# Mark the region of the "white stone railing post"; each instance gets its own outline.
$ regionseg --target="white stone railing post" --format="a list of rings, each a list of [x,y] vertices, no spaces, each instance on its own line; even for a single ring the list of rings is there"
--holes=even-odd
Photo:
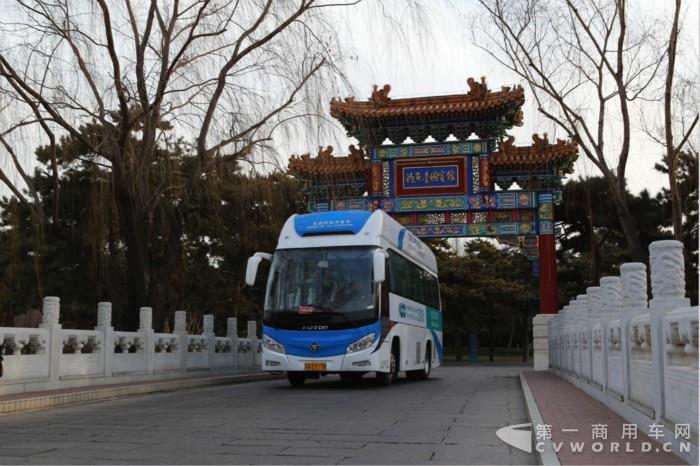
[[[226,335],[231,341],[232,348],[234,360],[234,369],[237,369],[239,364],[238,339],[238,331],[237,318],[233,317],[229,317],[227,320],[227,331]]]
[[[604,349],[605,339],[604,316],[602,310],[602,294],[603,290],[599,285],[587,288],[588,303],[590,314],[590,319],[591,355],[591,383],[604,390],[605,384],[605,374]]]
[[[647,273],[646,265],[642,263],[625,263],[620,266],[621,280],[622,302],[621,323],[622,345],[623,369],[623,393],[621,394],[625,403],[628,404],[630,396],[630,380],[631,350],[630,344],[631,336],[629,323],[633,317],[647,311]]]
[[[619,277],[609,276],[600,278],[601,298],[601,319],[603,343],[603,371],[604,375],[603,384],[603,390],[607,391],[611,384],[609,370],[611,353],[610,342],[616,338],[611,338],[611,328],[610,323],[614,320],[620,318],[621,308],[621,281]]]
[[[568,359],[568,342],[566,333],[567,315],[570,312],[571,304],[566,304],[559,315],[558,330],[559,337],[560,341],[559,358],[559,369],[563,371],[567,371],[568,369],[567,363]]]
[[[584,337],[582,329],[586,328],[588,319],[587,318],[588,312],[587,299],[587,295],[579,295],[580,297],[576,301],[576,306],[574,311],[572,327],[574,331],[574,358],[573,365],[576,376],[580,378],[585,378],[583,370],[583,367],[586,361],[584,345],[583,343]]]
[[[568,370],[571,375],[575,374],[575,350],[576,352],[575,343],[575,320],[577,311],[579,307],[578,296],[573,300],[572,300],[566,316],[566,332],[568,336]]]
[[[46,297],[43,299],[42,314],[42,322],[39,328],[44,328],[48,330],[48,345],[47,345],[49,357],[49,378],[51,382],[57,382],[60,377],[60,365],[62,353],[62,345],[61,324],[59,323],[60,315],[60,298],[56,297]]]
[[[557,319],[557,332],[559,341],[558,348],[558,368],[563,371],[567,371],[567,344],[566,327],[567,315],[570,311],[572,305],[567,304],[562,309]]]
[[[257,326],[257,322],[254,320],[250,321],[250,319],[247,323],[247,338],[249,338],[251,343],[252,360],[251,365],[252,363],[251,369],[255,369],[257,367],[258,355],[258,347]]]
[[[557,320],[555,316],[547,320],[547,342],[548,352],[547,369],[537,369],[537,362],[534,356],[536,351],[534,348],[535,346],[533,341],[533,355],[535,370],[546,370],[549,368],[557,368],[556,361],[556,324]],[[534,330],[535,326],[533,321],[533,339],[534,341]],[[539,368],[541,368],[543,364],[541,362]]]
[[[105,377],[112,377],[112,364],[114,352],[114,329],[112,325],[112,304],[109,302],[98,302],[98,308],[97,323],[95,330],[102,332],[104,362],[103,364]]]
[[[586,295],[578,295],[575,299],[571,301],[570,309],[567,314],[568,326],[570,337],[570,353],[569,358],[570,372],[575,376],[580,376],[581,368],[581,362],[579,326],[579,320],[587,305]]]
[[[151,373],[155,372],[155,341],[152,318],[152,308],[148,307],[141,307],[139,311],[139,333],[141,334],[144,347],[144,354],[146,365],[146,372]]]
[[[676,308],[689,307],[691,302],[685,296],[685,277],[683,247],[681,242],[673,240],[664,240],[651,243],[649,247],[652,294],[653,298],[649,302],[651,320],[652,362],[654,369],[655,395],[654,404],[656,420],[661,420],[664,415],[664,378],[663,355],[665,344],[663,332],[663,318],[666,312]]]
[[[205,314],[202,319],[203,319],[202,330],[202,336],[206,337],[207,343],[207,347],[209,366],[210,371],[215,369],[215,358],[216,342],[214,330],[214,314]]]
[[[578,322],[577,331],[579,336],[580,378],[586,382],[590,381],[592,373],[591,366],[591,331],[590,333],[591,312],[589,302],[591,297],[587,293],[584,297],[576,301],[580,303],[577,309],[577,318]]]
[[[174,326],[173,333],[179,337],[180,341],[179,345],[180,349],[181,361],[180,367],[182,372],[187,372],[187,365],[188,347],[189,345],[187,331],[187,313],[183,310],[175,311],[174,318]]]
[[[585,330],[588,325],[588,318],[589,312],[587,304],[587,296],[583,295],[578,295],[575,299],[570,301],[569,310],[570,317],[572,320],[572,330],[575,335],[572,340],[573,350],[574,351],[571,363],[574,375],[580,379],[586,379],[585,367],[587,359],[587,340],[585,334]]]
[[[545,371],[549,369],[550,363],[550,345],[549,340],[550,336],[549,327],[549,321],[557,314],[536,314],[532,320],[533,344],[533,363],[535,371]]]
[[[565,351],[564,342],[564,328],[565,314],[567,311],[569,305],[567,303],[562,309],[556,319],[556,328],[555,328],[557,336],[557,367],[560,371],[564,369],[564,349]]]

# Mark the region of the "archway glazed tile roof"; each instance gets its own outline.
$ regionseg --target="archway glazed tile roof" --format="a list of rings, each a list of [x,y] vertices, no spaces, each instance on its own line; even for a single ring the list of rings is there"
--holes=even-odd
[[[388,94],[392,88],[387,84],[380,90],[375,85],[371,97],[366,101],[356,101],[353,96],[340,100],[335,98],[331,100],[330,112],[332,116],[342,121],[347,119],[372,121],[391,120],[431,120],[466,116],[475,117],[487,114],[501,114],[504,119],[508,117],[510,125],[522,125],[522,112],[518,109],[524,104],[524,91],[521,86],[503,87],[498,91],[492,91],[487,88],[484,77],[480,83],[469,77],[468,81],[469,91],[465,94],[411,98],[391,99]]]
[[[304,177],[346,177],[351,178],[368,173],[370,168],[370,162],[365,156],[364,152],[353,145],[349,147],[350,155],[346,157],[336,157],[332,155],[333,147],[328,145],[326,149],[319,147],[318,157],[312,158],[310,154],[296,155],[291,156],[288,167],[291,174]]]
[[[488,158],[489,164],[495,168],[502,167],[529,167],[553,164],[566,173],[573,173],[573,165],[578,156],[578,146],[576,142],[557,139],[556,144],[550,144],[546,133],[543,138],[533,133],[533,144],[529,146],[514,146],[512,137],[501,143],[498,151],[490,153]]]

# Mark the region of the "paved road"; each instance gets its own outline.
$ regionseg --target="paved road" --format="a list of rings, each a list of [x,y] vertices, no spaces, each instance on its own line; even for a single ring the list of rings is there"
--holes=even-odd
[[[496,436],[496,428],[528,421],[517,375],[519,367],[451,367],[437,368],[429,381],[402,381],[391,387],[378,387],[370,379],[357,386],[345,385],[335,376],[311,382],[300,389],[291,388],[282,380],[187,390],[0,417],[0,464],[98,464],[102,463],[187,464],[533,464],[536,458],[503,443]]]

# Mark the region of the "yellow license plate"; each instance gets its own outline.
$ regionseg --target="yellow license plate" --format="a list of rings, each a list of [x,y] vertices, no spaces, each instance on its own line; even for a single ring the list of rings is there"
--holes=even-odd
[[[304,369],[307,371],[326,371],[326,363],[324,362],[306,362],[304,365]]]

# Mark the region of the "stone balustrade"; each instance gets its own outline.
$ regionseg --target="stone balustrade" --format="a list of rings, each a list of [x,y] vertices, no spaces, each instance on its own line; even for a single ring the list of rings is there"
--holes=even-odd
[[[549,370],[565,378],[595,397],[644,430],[653,423],[662,424],[667,431],[666,440],[675,440],[674,425],[690,425],[692,451],[687,453],[678,441],[674,444],[677,453],[686,458],[697,458],[698,430],[698,307],[692,307],[685,296],[684,263],[682,245],[679,241],[657,241],[650,245],[650,280],[653,298],[647,302],[647,267],[641,263],[627,263],[620,266],[621,277],[601,277],[600,286],[588,287],[585,294],[576,296],[557,315],[537,315],[533,320],[535,370]]]
[[[97,308],[97,324],[94,330],[81,330],[63,329],[60,323],[60,300],[56,297],[45,297],[43,304],[43,319],[39,328],[0,327],[0,345],[4,359],[3,364],[4,372],[0,380],[0,394],[127,381],[182,377],[184,373],[207,375],[211,370],[252,370],[260,367],[261,346],[256,334],[257,323],[249,320],[245,338],[238,338],[236,318],[227,318],[227,336],[215,336],[214,331],[214,315],[203,315],[202,335],[187,334],[187,315],[185,311],[176,311],[174,333],[155,333],[152,324],[152,308],[144,307],[139,310],[139,329],[134,332],[115,331],[111,322],[111,303],[99,302]]]

